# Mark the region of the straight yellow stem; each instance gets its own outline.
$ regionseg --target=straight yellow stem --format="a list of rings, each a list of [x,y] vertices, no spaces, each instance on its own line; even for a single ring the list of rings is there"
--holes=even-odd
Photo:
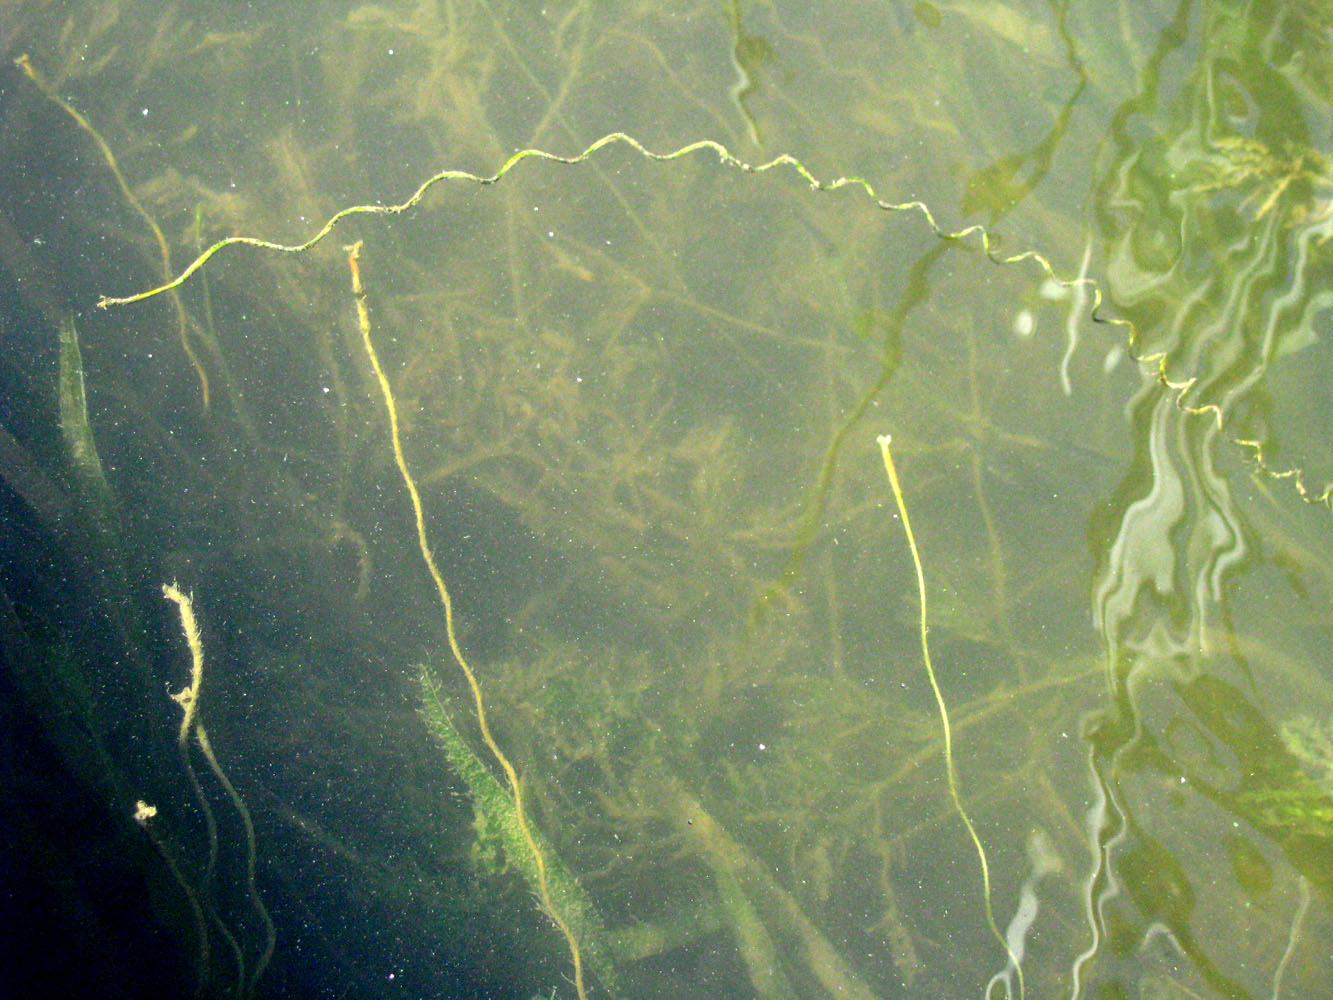
[[[928,640],[927,591],[922,561],[910,522],[904,496],[890,449],[891,435],[885,434],[877,437],[886,471],[898,507],[915,568],[920,609],[919,629],[924,665],[940,716],[948,788],[955,809],[965,826],[978,856],[983,880],[983,901],[986,919],[992,933],[1002,946],[1017,974],[1020,1000],[1025,999],[1025,985],[1021,966],[995,921],[991,897],[991,882],[987,855],[974,824],[964,806],[960,792],[952,746],[952,730],[946,704],[931,659]]]
[[[433,581],[444,609],[447,639],[453,656],[464,676],[472,695],[479,728],[484,742],[504,772],[514,801],[515,819],[535,863],[538,875],[539,903],[564,937],[570,950],[579,1000],[586,1000],[581,949],[572,929],[555,906],[550,891],[546,863],[526,816],[520,780],[515,768],[494,739],[490,730],[479,682],[466,660],[456,637],[452,598],[431,552],[424,521],[424,510],[418,488],[408,466],[402,444],[398,414],[392,389],[373,344],[364,288],[359,265],[359,255],[362,241],[346,247],[363,346],[378,381],[388,414],[392,447],[398,469],[408,492],[413,510],[420,554]]]

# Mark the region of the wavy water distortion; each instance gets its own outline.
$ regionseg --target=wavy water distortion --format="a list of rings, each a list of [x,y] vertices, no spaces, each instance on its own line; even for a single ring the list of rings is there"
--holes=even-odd
[[[0,516],[0,666],[59,773],[28,800],[91,797],[129,860],[103,878],[78,861],[120,855],[80,841],[56,879],[37,875],[27,894],[81,915],[99,885],[128,885],[158,956],[67,992],[198,995],[706,997],[764,1000],[1311,995],[1326,978],[1333,879],[1333,693],[1322,654],[1329,623],[1327,380],[1333,166],[1323,129],[1333,59],[1308,5],[955,3],[814,5],[777,2],[498,5],[480,0],[313,6],[287,24],[128,0],[83,17],[17,4],[3,138],[12,166],[0,198]],[[70,812],[20,821],[17,855],[80,831]],[[66,952],[120,954],[113,920]],[[193,670],[179,683],[182,632]]]

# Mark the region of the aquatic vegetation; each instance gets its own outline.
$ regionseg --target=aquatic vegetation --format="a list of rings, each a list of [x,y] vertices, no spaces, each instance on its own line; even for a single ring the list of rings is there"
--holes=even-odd
[[[104,737],[119,822],[164,839],[144,868],[199,992],[382,992],[388,977],[425,995],[830,996],[1294,995],[1329,970],[1315,942],[1328,916],[1319,866],[1329,821],[1328,683],[1313,654],[1328,623],[1325,244],[1329,231],[1329,154],[1317,127],[1326,54],[1298,4],[1272,15],[1206,3],[1192,16],[1032,4],[618,4],[395,1],[312,9],[287,24],[125,4],[90,21],[32,17],[15,116],[57,137],[70,185],[29,212],[0,255],[24,279],[15,326],[46,352],[7,352],[0,375],[45,404],[9,417],[0,473],[76,582],[98,557],[62,526],[99,503],[130,572],[106,577],[107,606],[140,608],[143,693],[103,707],[119,683],[49,618],[24,607],[17,634],[55,635],[63,708],[110,738],[107,715],[152,720],[151,769]],[[189,777],[206,735],[163,718],[160,677],[177,676],[155,587],[166,578],[209,595],[209,728],[228,749],[227,778]],[[209,903],[214,841],[240,890]],[[0,588],[20,595],[37,562],[11,556]]]

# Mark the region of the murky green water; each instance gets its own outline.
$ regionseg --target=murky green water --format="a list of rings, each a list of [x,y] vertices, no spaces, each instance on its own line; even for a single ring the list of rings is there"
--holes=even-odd
[[[3,78],[0,403],[6,668],[15,703],[12,796],[60,804],[18,824],[31,875],[13,898],[86,962],[102,993],[159,987],[223,996],[958,997],[1315,997],[1333,980],[1333,649],[1330,456],[1333,26],[1320,3],[473,3],[230,7],[2,4],[12,68]],[[347,248],[356,241],[369,334],[394,398],[403,462],[420,496],[420,526],[451,602],[460,664],[419,541],[380,383],[367,356]],[[206,665],[193,707],[248,822],[171,698],[189,682],[190,655],[163,583],[194,593]],[[876,438],[889,434],[910,538]],[[159,287],[209,254],[178,286],[134,303],[96,305]]]

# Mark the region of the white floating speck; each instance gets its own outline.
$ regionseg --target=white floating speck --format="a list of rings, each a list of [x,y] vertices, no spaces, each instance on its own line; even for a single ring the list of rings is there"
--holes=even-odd
[[[1032,312],[1026,308],[1018,311],[1013,318],[1012,327],[1013,333],[1018,337],[1024,339],[1031,337],[1035,329],[1035,318]]]

